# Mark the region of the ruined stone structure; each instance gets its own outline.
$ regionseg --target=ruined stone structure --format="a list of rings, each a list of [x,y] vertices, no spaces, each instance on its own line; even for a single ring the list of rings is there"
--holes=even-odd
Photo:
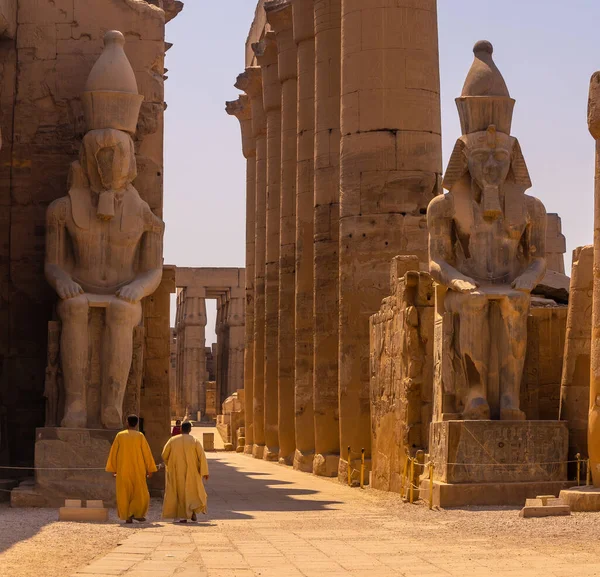
[[[244,285],[245,270],[235,268],[191,268],[177,267],[175,278],[177,297],[176,325],[174,329],[176,344],[176,368],[171,410],[172,414],[180,418],[187,415],[194,421],[207,415],[207,382],[211,381],[211,375],[216,377],[216,404],[218,408],[226,398],[243,387],[244,379]],[[205,342],[206,299],[215,299],[217,308],[216,332],[217,336],[215,356],[216,366],[209,372]]]
[[[49,423],[56,421],[60,401],[54,395],[66,376],[55,345],[58,327],[47,324],[53,320],[57,294],[43,279],[43,264],[46,247],[46,211],[50,203],[66,194],[70,163],[77,159],[84,132],[96,126],[86,125],[84,89],[88,77],[103,48],[103,37],[108,30],[122,30],[125,34],[125,53],[132,67],[141,102],[137,125],[118,128],[131,132],[138,174],[132,184],[149,208],[148,219],[162,219],[164,74],[165,24],[181,10],[183,3],[172,0],[141,1],[123,0],[40,3],[33,0],[9,0],[0,4],[3,40],[0,55],[3,70],[0,102],[2,149],[0,220],[2,239],[0,315],[0,401],[3,423],[2,464],[27,466],[33,464],[35,428],[44,425],[44,391],[48,394]],[[134,330],[132,368],[141,376],[132,395],[125,393],[125,401],[137,404],[145,431],[156,458],[166,439],[169,419],[168,365],[169,361],[169,295],[174,289],[174,269],[165,267],[160,284],[152,296],[142,300],[140,330]],[[75,174],[70,187],[82,185]],[[161,485],[159,474],[151,483]]]
[[[247,329],[245,354],[246,452],[289,463],[294,439],[293,467],[321,475],[347,477],[348,460],[358,477],[358,460],[364,447],[369,467],[371,453],[372,379],[379,366],[369,362],[369,317],[378,311],[382,300],[389,295],[389,264],[396,255],[412,256],[410,271],[426,271],[428,259],[426,212],[429,202],[441,192],[441,155],[437,10],[435,0],[418,3],[345,2],[341,0],[260,0],[246,45],[246,67],[234,85],[244,93],[226,109],[240,121],[243,153],[247,161],[247,228],[246,273]],[[554,361],[543,376],[527,368],[524,408],[528,415],[558,413],[561,357],[549,355],[546,334],[559,335],[566,318],[566,310],[552,311],[544,321],[535,314],[531,333],[541,337],[526,345],[530,355],[545,354]],[[405,325],[395,307],[406,308],[412,323],[419,314],[434,315],[431,301],[412,303],[413,292],[395,280],[391,295],[398,303],[372,321],[372,330],[388,334],[394,350],[402,349],[391,328]],[[543,280],[566,303],[569,279],[564,276],[565,241],[558,215],[547,215],[546,235],[548,268],[554,276]],[[433,399],[430,392],[422,392],[423,414],[411,414],[411,440],[419,427],[428,432]],[[420,363],[398,358],[398,371],[411,373]],[[408,338],[417,356],[423,353],[412,337]],[[418,433],[423,446],[427,446],[427,433]],[[432,282],[421,276],[418,286]],[[279,206],[279,225],[273,212]],[[414,334],[430,329],[414,327]],[[424,366],[433,361],[425,355]]]

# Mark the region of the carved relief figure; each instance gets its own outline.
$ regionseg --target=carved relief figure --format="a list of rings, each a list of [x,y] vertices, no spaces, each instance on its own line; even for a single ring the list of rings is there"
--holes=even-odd
[[[134,146],[131,136],[135,131],[142,98],[138,93],[134,73],[123,51],[124,37],[120,32],[111,31],[106,34],[104,51],[90,73],[83,98],[88,131],[83,140],[78,161],[72,164],[68,195],[53,202],[47,210],[46,257],[45,268],[46,278],[59,296],[57,311],[62,323],[60,351],[65,397],[63,427],[85,427],[87,423],[86,386],[89,379],[89,340],[88,319],[90,307],[105,307],[105,326],[102,345],[101,423],[105,428],[121,428],[123,400],[132,358],[133,328],[140,323],[142,316],[141,299],[153,293],[160,283],[162,275],[162,243],[164,224],[151,210],[132,185],[137,173]]]
[[[492,59],[493,48],[489,42],[481,41],[474,46],[475,59],[464,86],[462,96],[457,100],[463,135],[456,143],[442,184],[449,192],[432,200],[428,208],[430,271],[435,280],[448,289],[445,298],[445,310],[459,316],[458,333],[455,338],[468,391],[461,403],[464,419],[490,419],[488,387],[491,347],[498,347],[502,352],[499,356],[500,419],[525,419],[519,408],[519,394],[525,356],[530,293],[545,274],[546,211],[538,199],[524,194],[531,184],[519,143],[510,133],[514,101],[510,97],[503,78]],[[491,331],[490,314],[492,305],[498,307],[501,319],[499,334]]]

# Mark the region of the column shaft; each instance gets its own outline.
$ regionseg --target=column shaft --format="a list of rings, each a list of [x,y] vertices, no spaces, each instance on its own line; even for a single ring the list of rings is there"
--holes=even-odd
[[[296,225],[295,219],[296,187],[297,67],[296,47],[293,36],[292,23],[292,3],[288,1],[275,0],[264,4],[268,20],[276,35],[278,54],[278,71],[281,88],[281,178],[280,201],[279,310],[278,355],[278,402],[279,461],[290,466],[293,462],[295,449],[294,392],[295,319],[294,314],[295,255]]]
[[[226,110],[228,114],[236,116],[240,123],[242,139],[242,149],[246,162],[246,230],[245,307],[242,301],[244,330],[243,347],[243,371],[242,380],[244,391],[245,436],[245,453],[251,453],[253,441],[253,382],[254,350],[254,316],[255,232],[256,188],[256,139],[253,133],[252,122],[252,110],[250,96],[242,95],[236,101],[226,102]]]
[[[246,92],[250,98],[252,113],[252,133],[255,139],[256,149],[255,219],[254,298],[254,338],[252,411],[253,440],[252,453],[255,458],[263,458],[265,440],[264,435],[264,360],[265,336],[264,281],[266,255],[265,251],[266,236],[266,121],[263,103],[262,88],[262,75],[259,67],[250,67],[237,77],[236,87]],[[249,452],[248,446],[245,451]]]
[[[278,329],[279,303],[279,239],[280,205],[281,151],[281,90],[278,73],[277,46],[274,32],[268,32],[265,36],[254,48],[261,69],[263,82],[263,101],[267,122],[267,187],[266,210],[266,255],[265,278],[265,360],[264,371],[265,451],[263,458],[267,460],[277,460],[279,456],[278,419]]]
[[[315,120],[314,263],[314,382],[315,456],[313,470],[315,474],[326,476],[336,476],[338,471],[339,453],[338,361],[338,286],[339,264],[339,199],[340,117],[341,31],[341,0],[316,0],[314,9],[315,29]]]
[[[313,317],[314,313],[313,298],[313,245],[314,191],[314,115],[315,57],[313,0],[293,0],[294,37],[297,45],[298,102],[297,133],[296,231],[295,328],[295,422],[296,450],[294,460],[294,468],[305,471],[312,471],[314,456],[313,364]]]
[[[389,294],[389,273],[391,259],[397,255],[417,255],[423,263],[427,263],[427,233],[425,215],[428,203],[437,194],[441,163],[439,81],[436,0],[424,0],[418,3],[374,0],[342,0],[342,35],[341,138],[340,253],[339,350],[340,439],[342,455],[339,474],[346,478],[348,459],[347,447],[351,445],[353,466],[357,478],[362,447],[370,455],[369,346],[369,317],[379,309],[382,298]]]

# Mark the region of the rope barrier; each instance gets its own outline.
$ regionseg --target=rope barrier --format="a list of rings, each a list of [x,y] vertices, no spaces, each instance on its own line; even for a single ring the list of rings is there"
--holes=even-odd
[[[73,467],[24,467],[4,466],[0,466],[0,470],[32,470],[55,471],[105,471],[105,468],[95,468],[79,467],[81,468]]]

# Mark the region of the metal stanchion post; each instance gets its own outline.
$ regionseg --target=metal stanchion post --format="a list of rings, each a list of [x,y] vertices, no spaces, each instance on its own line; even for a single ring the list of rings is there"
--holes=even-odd
[[[401,494],[403,498],[406,498],[405,485],[407,475],[408,463],[408,455],[405,455],[404,460],[404,464],[403,471],[401,479]]]
[[[361,460],[360,481],[360,488],[364,490],[364,483],[365,463],[365,450],[366,449],[362,448],[361,453]]]
[[[587,486],[591,485],[591,473],[590,460],[589,457],[586,461],[586,484]]]
[[[433,506],[433,478],[434,466],[432,462],[430,460],[429,467],[429,509],[431,510]]]
[[[414,463],[416,459],[412,458],[411,457],[410,474],[410,503],[412,504],[414,501]]]
[[[351,474],[351,454],[350,456],[351,451],[351,447],[349,445],[348,447],[348,451],[347,464],[348,462],[347,474],[348,486],[352,487]]]
[[[577,476],[576,478],[577,486],[580,486],[581,468],[581,457],[580,453],[576,453],[577,465]]]

